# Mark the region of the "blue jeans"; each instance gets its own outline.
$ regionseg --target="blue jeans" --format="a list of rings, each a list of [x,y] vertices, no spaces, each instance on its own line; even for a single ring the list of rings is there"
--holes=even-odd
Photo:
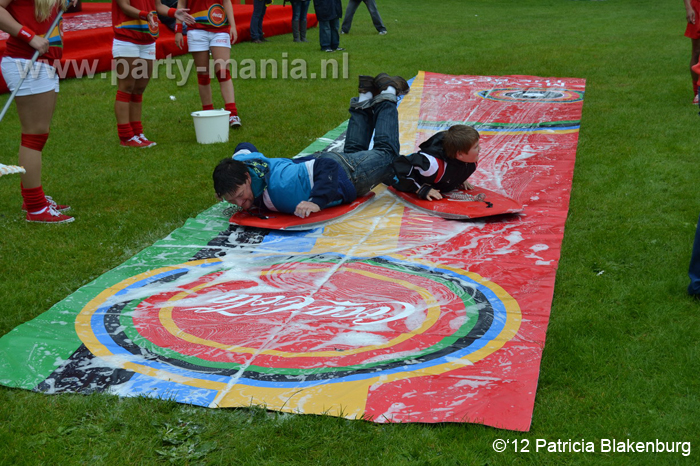
[[[263,19],[266,11],[267,5],[265,4],[265,0],[254,0],[254,5],[253,13],[251,17],[250,28],[251,40],[262,40],[264,36],[263,35]]]
[[[346,134],[344,152],[324,152],[319,154],[320,157],[333,159],[341,165],[354,185],[357,192],[357,197],[363,196],[380,183],[390,181],[393,176],[392,162],[399,156],[400,147],[398,125],[398,113],[395,98],[375,98],[371,106],[361,108],[356,105],[356,97],[351,101],[350,112],[350,118]],[[374,132],[374,146],[370,151],[369,146]]]
[[[342,31],[347,34],[350,30],[354,15],[361,2],[364,2],[367,7],[373,22],[374,26],[378,32],[386,31],[386,28],[377,9],[375,0],[348,0],[345,16],[342,26]]]
[[[321,49],[324,50],[329,49],[334,50],[339,47],[339,19],[335,19],[330,21],[318,21],[319,29],[319,36]]]
[[[688,287],[688,293],[692,295],[700,296],[700,220],[699,218],[694,241],[689,270],[690,283]]]
[[[304,0],[306,1],[293,2],[291,3],[292,9],[292,21],[306,20],[308,10],[310,2],[310,0]]]

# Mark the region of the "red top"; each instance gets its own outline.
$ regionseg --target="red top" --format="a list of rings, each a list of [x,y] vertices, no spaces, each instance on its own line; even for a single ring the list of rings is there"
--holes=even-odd
[[[130,5],[141,11],[153,12],[156,25],[155,29],[150,29],[148,21],[137,18],[132,18],[126,15],[118,5],[117,0],[112,0],[112,19],[114,35],[116,39],[128,42],[144,45],[154,43],[158,36],[158,21],[155,9],[155,0],[130,0]]]
[[[44,21],[40,22],[36,19],[35,12],[34,0],[13,0],[6,8],[13,18],[24,27],[32,30],[36,35],[45,36],[58,13],[61,2],[57,2],[56,6],[49,17]],[[61,58],[63,49],[62,36],[62,20],[49,37],[49,50],[38,58],[38,60],[52,64],[54,60]],[[36,50],[22,40],[11,36],[7,41],[6,45],[5,56],[17,58],[31,59]]]
[[[225,32],[221,30],[229,25],[228,19],[223,5],[215,0],[189,0],[186,5],[190,9],[190,13],[195,19],[197,24],[187,27],[193,29],[201,29],[216,32]]]

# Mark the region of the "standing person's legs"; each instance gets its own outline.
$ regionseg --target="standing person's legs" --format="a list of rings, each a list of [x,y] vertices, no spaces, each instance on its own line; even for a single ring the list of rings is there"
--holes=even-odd
[[[144,145],[134,131],[131,124],[131,112],[132,94],[134,91],[136,79],[135,76],[136,72],[135,68],[138,61],[138,57],[115,57],[115,72],[117,75],[117,92],[114,107],[118,133],[121,145],[129,147],[144,147]]]
[[[133,75],[134,63],[137,58],[133,57],[121,57],[116,59],[115,72],[118,76],[117,85],[117,97],[114,109],[118,125],[129,124],[129,110],[131,98],[135,83],[135,79]]]
[[[330,22],[326,21],[318,21],[319,29],[319,37],[321,50],[332,50],[331,45],[331,27]]]
[[[373,22],[373,24],[377,31],[381,33],[386,31],[386,28],[378,11],[376,4],[376,0],[363,0],[367,7]]]
[[[144,137],[142,123],[142,103],[143,95],[150,80],[153,68],[154,60],[140,58],[134,64],[141,70],[135,74],[134,86],[131,95],[131,100],[129,106],[129,121],[135,135],[142,139],[144,143],[150,143],[150,145],[156,145]]]
[[[62,214],[59,210],[69,210],[69,206],[59,205],[44,194],[42,183],[42,154],[44,145],[48,139],[51,120],[55,107],[57,92],[53,90],[52,91],[18,97],[15,100],[22,131],[21,142],[18,156],[19,164],[25,168],[25,173],[21,175],[21,191],[23,199],[23,207],[27,211],[26,220],[30,222],[49,223],[68,223],[74,221],[73,217]]]
[[[230,70],[230,47],[222,46],[212,46],[210,50],[214,61],[214,68],[217,79],[219,81],[221,93],[224,101],[224,109],[230,112],[229,123],[230,127],[241,127],[241,121],[238,115],[237,107],[235,101],[235,96],[234,87]]]
[[[359,5],[361,0],[348,0],[348,4],[346,9],[345,14],[344,20],[342,24],[342,32],[345,34],[349,33],[353,19],[355,13]]]
[[[339,45],[339,20],[337,17],[336,19],[329,21],[330,27],[330,49],[334,50],[338,49]]]
[[[299,28],[300,18],[301,14],[302,2],[291,2],[292,10],[292,24],[293,42],[300,42],[300,37]]]
[[[251,18],[250,27],[251,41],[261,41],[262,37],[262,21],[266,7],[264,0],[254,0],[253,5],[253,12]]]
[[[264,36],[263,25],[264,17],[266,13],[267,5],[265,1],[262,1],[261,12],[261,13],[259,17],[258,29],[259,33],[259,40],[263,41],[267,41]]]
[[[695,296],[696,298],[700,298],[700,218],[698,221],[690,263],[689,270],[690,283],[688,287],[688,293]]]
[[[209,50],[206,51],[195,51],[191,52],[195,67],[198,84],[198,91],[201,103],[204,110],[213,110],[213,100],[211,88],[211,82],[209,64]]]
[[[692,49],[691,48],[690,71],[691,77],[693,84],[693,89],[696,96],[698,92],[698,79],[700,78],[699,74],[694,71],[692,67],[699,63],[698,62],[700,57],[700,38],[698,39],[691,39]],[[700,21],[700,18],[697,20]]]
[[[22,135],[43,135],[49,133],[50,124],[55,107],[57,93],[53,91],[43,93],[18,97],[15,100],[21,127]],[[18,163],[25,168],[26,173],[20,175],[23,188],[27,189],[36,188],[42,185],[42,151],[37,148],[30,148],[21,144],[19,148]]]
[[[307,17],[310,1],[311,0],[301,1],[300,4],[301,8],[299,21],[300,39],[301,42],[308,42],[306,38],[307,26]]]
[[[291,3],[292,11],[292,21],[299,21],[301,16],[301,12],[302,4],[304,2],[293,2]]]
[[[234,88],[229,70],[230,58],[230,48],[222,47],[211,47],[211,52],[214,63],[215,72],[220,84],[220,88],[223,99],[226,105],[235,102]]]

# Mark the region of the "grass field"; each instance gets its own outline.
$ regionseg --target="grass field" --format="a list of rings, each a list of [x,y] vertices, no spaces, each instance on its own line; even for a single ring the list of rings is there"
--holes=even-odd
[[[680,0],[520,0],[380,0],[378,6],[390,33],[378,37],[363,6],[357,12],[351,33],[340,38],[348,52],[346,78],[304,79],[236,79],[236,97],[243,124],[227,145],[196,145],[190,112],[199,108],[194,76],[184,88],[165,78],[151,81],[143,101],[146,132],[159,145],[149,150],[126,150],[118,145],[113,110],[115,88],[107,78],[62,81],[50,138],[44,153],[44,186],[48,195],[73,206],[74,224],[52,226],[27,224],[20,210],[19,176],[0,178],[0,336],[40,314],[82,286],[154,242],[215,202],[210,181],[211,168],[240,141],[254,141],[269,156],[290,156],[347,118],[345,101],[357,91],[356,75],[385,71],[411,78],[420,70],[452,74],[491,75],[526,75],[586,78],[587,84],[571,201],[531,431],[518,434],[477,425],[383,425],[326,417],[269,413],[261,409],[212,410],[147,399],[123,399],[100,395],[46,395],[0,387],[0,464],[190,464],[293,465],[697,464],[700,445],[700,303],[686,296],[688,262],[700,206],[698,183],[698,107],[693,107],[688,67],[691,41],[683,36],[686,12]],[[342,57],[319,52],[317,28],[309,30],[309,44],[294,44],[289,35],[274,37],[265,45],[242,43],[232,48],[235,59],[305,59],[311,72],[320,70],[320,60]],[[692,442],[692,453],[600,453],[600,439]],[[0,126],[0,163],[15,164],[20,131],[14,107]],[[534,449],[538,439],[553,442],[570,439],[596,442],[596,453],[557,453]],[[505,453],[495,453],[491,445],[497,438],[511,441]],[[513,451],[515,441],[530,443],[529,453]]]

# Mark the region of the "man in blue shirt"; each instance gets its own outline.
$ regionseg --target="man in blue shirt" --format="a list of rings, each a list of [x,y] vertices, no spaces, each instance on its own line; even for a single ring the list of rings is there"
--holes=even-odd
[[[349,109],[350,117],[343,152],[326,151],[295,159],[277,158],[267,158],[250,143],[239,144],[232,158],[222,159],[213,172],[214,188],[218,198],[247,210],[255,207],[293,214],[303,218],[324,208],[344,203],[349,203],[366,194],[377,185],[383,182],[390,182],[393,176],[392,163],[399,155],[397,97],[408,93],[409,87],[403,78],[382,73],[375,77],[359,76],[359,97],[352,98]],[[369,148],[374,132],[374,146]]]

